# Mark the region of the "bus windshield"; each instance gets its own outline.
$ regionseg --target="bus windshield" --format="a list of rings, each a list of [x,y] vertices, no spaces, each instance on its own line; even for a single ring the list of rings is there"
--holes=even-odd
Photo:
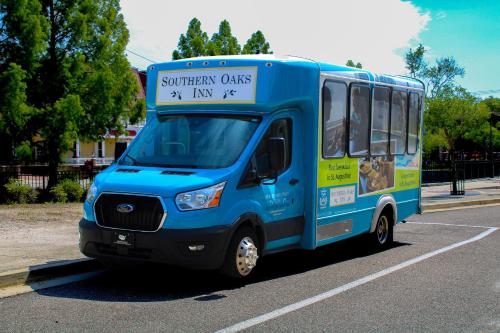
[[[184,168],[223,168],[231,165],[237,160],[261,121],[259,116],[213,115],[200,114],[198,115],[167,115],[155,117],[143,128],[142,132],[134,141],[128,153],[120,160],[119,164],[126,165],[149,166]]]

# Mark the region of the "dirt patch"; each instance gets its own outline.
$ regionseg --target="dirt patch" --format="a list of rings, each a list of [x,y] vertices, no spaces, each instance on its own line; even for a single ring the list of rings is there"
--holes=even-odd
[[[12,205],[0,206],[0,271],[12,270],[51,262],[78,258],[83,257],[78,248],[78,223],[82,216],[82,203],[73,204],[46,204]]]

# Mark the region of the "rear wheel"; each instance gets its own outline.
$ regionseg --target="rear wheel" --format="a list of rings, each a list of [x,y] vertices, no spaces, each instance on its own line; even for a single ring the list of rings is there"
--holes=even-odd
[[[381,248],[385,248],[389,246],[393,241],[393,225],[392,220],[386,212],[382,212],[378,218],[376,227],[374,232],[370,235],[372,242],[376,246]]]
[[[257,236],[254,230],[249,227],[245,226],[238,229],[234,235],[229,246],[225,262],[222,268],[222,273],[232,278],[245,278],[253,271],[257,263],[257,259],[259,258],[259,244]]]

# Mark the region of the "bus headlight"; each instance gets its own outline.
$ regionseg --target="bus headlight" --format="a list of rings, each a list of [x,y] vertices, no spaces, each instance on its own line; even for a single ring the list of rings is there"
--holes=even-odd
[[[178,194],[175,199],[176,204],[179,210],[183,211],[196,210],[210,208],[219,206],[220,199],[226,183],[227,182],[223,182],[216,185],[206,188],[188,192]]]
[[[96,187],[93,182],[89,189],[87,193],[86,200],[88,203],[92,203],[95,198],[95,197],[97,193],[97,187]]]

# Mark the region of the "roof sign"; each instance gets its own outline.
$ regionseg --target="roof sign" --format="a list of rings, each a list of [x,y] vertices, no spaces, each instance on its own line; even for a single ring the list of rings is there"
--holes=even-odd
[[[256,86],[257,76],[257,67],[229,67],[225,68],[215,68],[199,69],[158,71],[157,86],[156,105],[205,104],[251,104],[255,103]]]

